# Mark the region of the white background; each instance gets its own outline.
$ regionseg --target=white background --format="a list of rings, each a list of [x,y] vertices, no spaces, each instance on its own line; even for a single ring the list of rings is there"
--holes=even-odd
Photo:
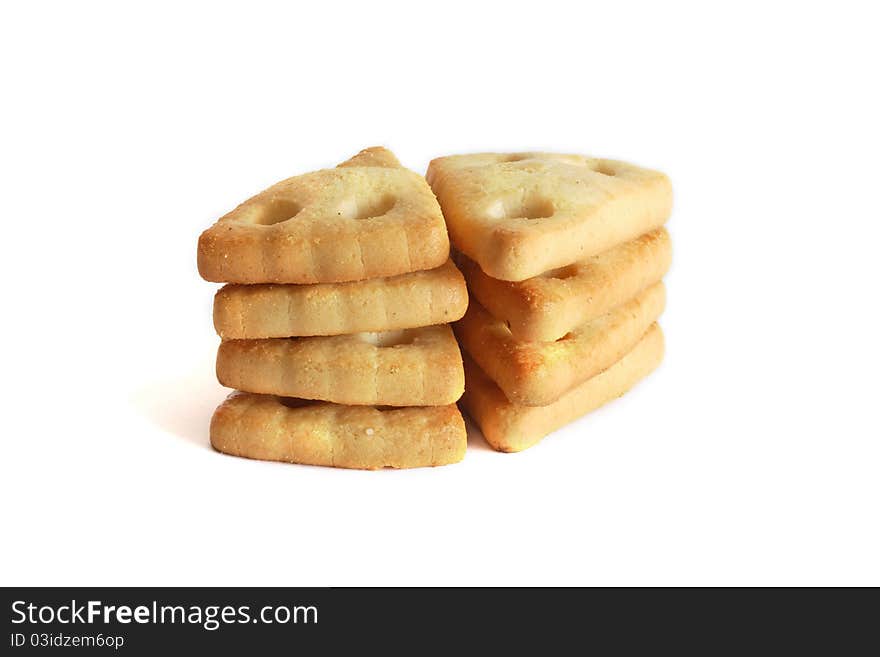
[[[0,16],[2,252],[2,437],[0,580],[5,585],[717,584],[880,584],[878,372],[878,184],[877,17],[858,4],[736,3],[726,12],[705,4],[556,3],[530,3],[245,3],[247,10],[217,4],[6,3]],[[663,325],[669,350],[662,368],[634,392],[519,455],[494,454],[474,435],[464,463],[432,470],[360,472],[253,462],[213,453],[208,444],[208,418],[225,393],[213,377],[212,285],[197,277],[197,234],[234,205],[281,178],[334,164],[375,143],[386,145],[408,166],[422,173],[433,156],[470,151],[547,149],[618,158],[669,172],[677,195],[670,227],[676,251]]]

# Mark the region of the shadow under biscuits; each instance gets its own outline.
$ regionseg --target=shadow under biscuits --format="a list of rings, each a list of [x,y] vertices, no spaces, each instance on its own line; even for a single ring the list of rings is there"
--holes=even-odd
[[[142,416],[164,431],[200,447],[210,449],[209,425],[213,412],[230,391],[220,387],[214,377],[213,364],[207,363],[202,367],[177,377],[151,383],[135,391],[130,397],[130,402]]]

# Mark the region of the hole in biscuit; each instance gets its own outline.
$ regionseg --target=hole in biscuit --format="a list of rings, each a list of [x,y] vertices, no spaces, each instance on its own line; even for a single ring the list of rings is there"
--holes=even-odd
[[[616,176],[616,172],[611,166],[604,162],[598,162],[593,168],[594,171],[603,175],[610,176]]]
[[[577,265],[568,265],[570,266],[563,267],[548,271],[540,275],[543,278],[549,278],[563,280],[574,277],[577,273]]]
[[[336,213],[338,217],[346,219],[360,220],[379,217],[385,215],[395,206],[397,198],[390,194],[385,194],[377,197],[365,198],[348,198],[344,200],[337,206]]]
[[[535,219],[551,217],[555,212],[555,207],[551,200],[539,194],[530,193],[524,195],[518,199],[499,199],[487,208],[487,215],[493,219]]]
[[[273,225],[287,221],[295,217],[303,209],[301,205],[293,201],[285,199],[273,199],[259,206],[253,216],[252,222],[261,225]]]
[[[381,348],[390,347],[401,345],[412,344],[415,339],[417,332],[410,329],[404,329],[400,330],[396,330],[377,332],[364,332],[356,334],[357,339]]]
[[[547,162],[554,162],[582,166],[586,166],[586,161],[584,157],[577,155],[554,153],[532,153],[516,153],[505,156],[499,161],[502,163],[509,163],[527,160],[533,160]]]
[[[529,153],[515,153],[504,156],[500,161],[505,163],[512,162],[516,162],[528,159],[532,159],[533,154]]]
[[[521,213],[518,217],[529,219],[545,218],[553,215],[555,211],[554,205],[552,201],[546,198],[538,196],[531,196],[524,201]]]

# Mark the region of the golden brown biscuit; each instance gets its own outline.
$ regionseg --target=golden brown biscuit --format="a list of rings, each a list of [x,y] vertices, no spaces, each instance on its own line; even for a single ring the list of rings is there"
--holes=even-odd
[[[385,149],[374,148],[360,154],[338,167],[297,176],[280,182],[248,200],[220,219],[200,236],[198,250],[199,273],[208,281],[250,284],[259,283],[282,283],[305,284],[342,282],[393,276],[408,272],[440,267],[449,257],[449,243],[443,218],[436,200],[424,179],[417,174],[394,164],[397,159]]]
[[[249,392],[330,401],[339,404],[405,406],[438,406],[452,404],[463,394],[464,380],[459,347],[448,324],[397,331],[340,336],[223,341],[218,351],[216,369],[221,385]]]
[[[357,469],[406,468],[451,464],[462,460],[466,447],[466,431],[460,412],[455,405],[384,410],[363,406],[344,406],[323,402],[303,403],[299,400],[287,400],[273,396],[236,392],[219,406],[212,417],[210,430],[211,444],[217,451],[248,458]]]
[[[672,201],[671,184],[664,174],[618,161],[548,153],[486,154],[446,156],[432,161],[427,172],[427,178],[442,208],[455,247],[476,262],[487,275],[502,280],[521,281],[587,258],[662,226],[670,214]]]
[[[657,367],[662,360],[664,348],[663,335],[658,325],[654,323],[632,350],[607,369],[576,387],[548,406],[519,406],[510,402],[494,382],[465,353],[466,391],[461,400],[461,406],[475,421],[489,444],[496,450],[507,452],[521,451],[535,444],[548,434],[579,417],[622,395]]]
[[[579,327],[555,342],[522,342],[514,340],[505,323],[493,317],[475,301],[471,301],[465,316],[455,324],[455,332],[463,348],[501,389],[510,401],[518,405],[541,406],[554,402],[571,389],[607,368],[632,349],[648,328],[661,314],[665,305],[665,289],[662,283],[657,283],[605,315]]]
[[[462,275],[450,260],[439,268],[405,274],[394,277],[345,283],[305,285],[226,285],[217,292],[214,301],[214,327],[223,339],[247,339],[279,337],[336,335],[412,328],[452,322],[462,317],[467,307],[467,289]]]
[[[607,251],[559,270],[554,270],[520,282],[503,281],[489,277],[471,260],[459,254],[457,258],[473,295],[493,316],[506,322],[515,340],[542,342],[557,340],[578,326],[597,318],[636,295],[650,285],[660,281],[670,266],[672,248],[667,230],[661,228],[624,243]]]

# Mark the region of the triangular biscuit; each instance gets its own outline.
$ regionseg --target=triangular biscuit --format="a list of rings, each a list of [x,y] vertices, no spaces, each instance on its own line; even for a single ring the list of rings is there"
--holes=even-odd
[[[416,328],[455,321],[462,317],[468,305],[468,295],[464,278],[451,259],[439,268],[408,273],[393,277],[350,282],[309,285],[279,285],[275,284],[225,285],[215,294],[213,310],[214,326],[222,339],[251,339],[305,336],[325,336]]]
[[[427,172],[427,178],[442,207],[453,245],[478,264],[487,275],[502,280],[521,281],[594,255],[662,226],[670,214],[672,199],[671,184],[664,174],[618,161],[548,153],[486,154],[441,157],[432,161]]]
[[[467,436],[464,421],[456,405],[385,409],[369,406],[346,406],[323,402],[311,402],[274,396],[234,392],[218,407],[210,422],[210,442],[217,451],[246,458],[355,469],[408,468],[444,465],[461,461],[466,452]]]
[[[468,353],[514,404],[528,406],[542,406],[551,404],[571,389],[596,375],[618,360],[635,345],[651,324],[657,320],[665,306],[665,288],[663,283],[657,283],[601,317],[578,327],[561,339],[551,342],[521,342],[514,339],[504,321],[494,318],[475,300],[471,299],[465,316],[454,325],[455,333],[463,350]]]
[[[284,180],[248,200],[220,219],[200,236],[198,250],[198,268],[203,278],[212,282],[313,284],[343,282],[390,276],[438,267],[448,259],[449,243],[443,218],[436,200],[422,177],[400,166],[393,154],[385,149],[373,148],[364,151],[336,168],[317,171]]]
[[[580,417],[623,395],[654,370],[662,361],[664,350],[664,339],[660,328],[655,322],[631,350],[607,369],[577,386],[551,404],[544,406],[522,406],[510,402],[501,390],[468,355],[464,355],[466,390],[460,402],[461,407],[477,424],[486,440],[494,449],[505,452],[518,452],[535,445],[545,436]]]
[[[452,404],[460,398],[464,389],[464,378],[459,348],[449,324],[418,328],[349,335],[243,340],[224,340],[219,347],[216,364],[217,377],[222,385],[244,391],[326,401],[352,405],[431,406]]]
[[[643,290],[662,279],[671,264],[671,240],[665,228],[661,228],[586,259],[523,281],[503,281],[487,276],[477,264],[460,254],[456,254],[471,295],[494,317],[505,322],[513,340],[527,342],[550,342],[560,339],[577,327],[595,319],[633,298]]]

